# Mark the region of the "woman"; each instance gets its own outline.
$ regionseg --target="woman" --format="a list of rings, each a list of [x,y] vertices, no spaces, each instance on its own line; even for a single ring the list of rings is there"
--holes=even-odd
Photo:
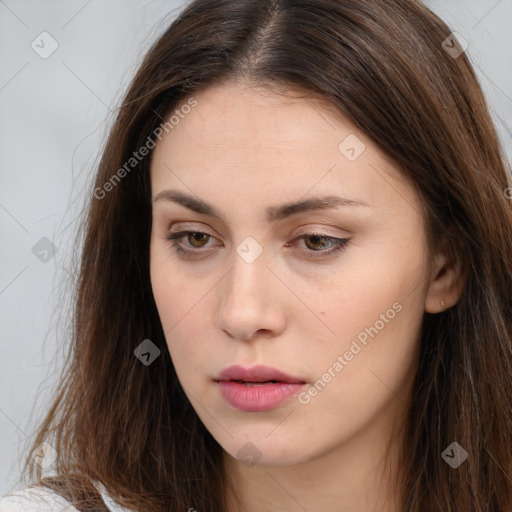
[[[299,510],[500,512],[512,509],[512,336],[512,209],[509,199],[510,177],[483,95],[460,43],[443,22],[417,1],[199,0],[192,3],[149,51],[124,99],[102,156],[87,217],[70,358],[58,395],[34,443],[33,450],[55,450],[55,475],[46,477],[30,455],[26,460],[31,480],[40,486],[26,489],[16,510],[29,510],[28,498],[44,494],[50,511],[72,503],[72,510],[213,511]]]

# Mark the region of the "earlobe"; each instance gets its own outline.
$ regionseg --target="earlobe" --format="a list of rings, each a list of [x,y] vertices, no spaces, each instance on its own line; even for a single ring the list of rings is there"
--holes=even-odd
[[[440,254],[436,260],[436,264],[433,271],[425,302],[425,311],[428,313],[440,313],[453,306],[458,302],[462,294],[466,276],[459,259],[448,258],[446,254]]]

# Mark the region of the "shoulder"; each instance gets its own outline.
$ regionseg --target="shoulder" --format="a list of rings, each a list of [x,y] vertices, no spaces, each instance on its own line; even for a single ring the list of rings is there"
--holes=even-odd
[[[43,487],[35,486],[30,486],[26,488],[18,491],[14,491],[0,499],[0,512],[78,512],[78,510],[67,502],[63,497],[52,491]]]
[[[48,488],[37,485],[30,485],[23,489],[12,492],[0,499],[0,512],[78,512],[80,511],[70,504],[64,497]],[[113,500],[101,482],[93,482],[101,496],[106,508],[110,512],[131,512],[127,509],[122,507]]]

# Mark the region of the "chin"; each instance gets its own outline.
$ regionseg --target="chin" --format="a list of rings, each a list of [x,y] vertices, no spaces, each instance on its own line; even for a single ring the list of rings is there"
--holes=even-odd
[[[267,429],[264,434],[252,435],[245,434],[239,437],[237,436],[227,439],[223,439],[224,442],[220,443],[223,449],[233,458],[245,464],[249,467],[254,466],[266,466],[270,467],[289,466],[301,463],[314,457],[310,445],[303,443],[299,443],[295,437],[269,439]],[[303,449],[307,447],[307,451]]]

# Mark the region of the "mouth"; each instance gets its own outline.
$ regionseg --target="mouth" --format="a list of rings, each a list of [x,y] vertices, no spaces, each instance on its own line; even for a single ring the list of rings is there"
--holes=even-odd
[[[250,384],[279,383],[300,384],[304,384],[305,381],[297,377],[292,376],[278,369],[264,365],[258,365],[248,368],[238,365],[231,365],[223,370],[214,380],[217,381],[230,381]]]
[[[262,365],[247,368],[237,365],[233,365],[222,371],[214,380],[217,384],[222,396],[228,404],[238,410],[245,412],[261,412],[273,409],[293,396],[299,393],[306,384],[304,380],[293,376],[274,368]]]
[[[241,380],[231,380],[229,381],[223,381],[226,382],[236,382],[242,384],[244,384],[250,386],[255,386],[267,384],[274,384],[279,382],[281,381],[272,380],[268,381],[264,381],[258,382],[260,381],[252,382]]]

